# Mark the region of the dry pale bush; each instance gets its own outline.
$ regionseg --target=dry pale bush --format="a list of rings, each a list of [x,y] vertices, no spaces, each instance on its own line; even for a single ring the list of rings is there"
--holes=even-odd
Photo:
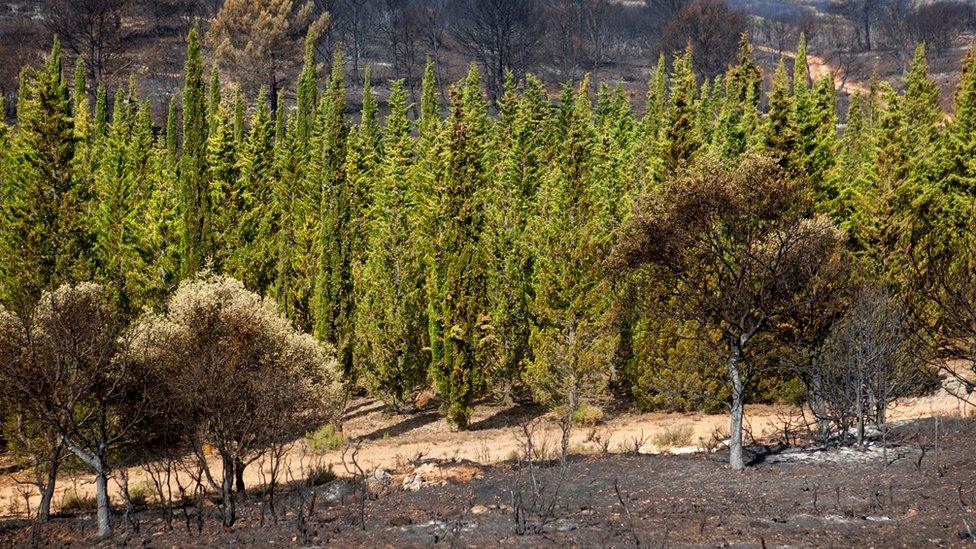
[[[273,302],[245,289],[240,281],[224,276],[204,274],[181,284],[168,301],[164,313],[144,315],[133,332],[139,337],[132,349],[140,354],[138,360],[161,365],[172,404],[170,414],[179,418],[205,470],[208,483],[222,494],[224,521],[229,524],[235,520],[234,488],[243,490],[243,469],[270,449],[283,445],[322,423],[338,420],[342,394],[338,365],[332,348],[295,329]],[[222,475],[219,484],[209,470],[203,451],[204,445],[210,445],[221,459]]]

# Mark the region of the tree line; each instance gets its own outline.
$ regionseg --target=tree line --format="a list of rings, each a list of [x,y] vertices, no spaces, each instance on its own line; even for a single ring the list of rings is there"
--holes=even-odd
[[[449,423],[465,430],[477,400],[531,398],[572,418],[582,408],[630,398],[643,409],[711,410],[731,405],[730,464],[743,468],[743,404],[782,400],[809,403],[825,440],[836,430],[863,440],[865,423],[884,425],[887,404],[933,386],[932,349],[949,349],[972,364],[972,233],[976,91],[976,52],[965,57],[951,118],[940,108],[938,84],[928,76],[924,48],[919,45],[900,93],[883,81],[852,97],[843,131],[839,131],[833,77],[811,80],[802,38],[791,67],[781,59],[768,86],[743,34],[735,63],[713,80],[696,77],[692,47],[668,61],[662,56],[649,77],[645,112],[637,114],[622,88],[581,79],[551,96],[538,78],[506,75],[498,101],[489,101],[482,75],[474,64],[441,106],[433,63],[426,64],[419,105],[413,110],[403,80],[393,81],[384,119],[366,66],[361,110],[353,117],[348,108],[343,53],[336,49],[327,79],[320,76],[311,31],[293,102],[259,93],[253,101],[204,65],[198,32],[190,30],[182,94],[172,96],[165,128],[158,132],[135,80],[113,95],[99,87],[90,106],[83,60],[68,80],[57,41],[45,65],[22,70],[16,125],[0,128],[0,298],[5,308],[2,380],[6,411],[52,452],[70,451],[105,478],[118,442],[150,447],[217,448],[224,476],[207,474],[233,522],[233,480],[254,456],[285,436],[336,416],[344,394],[362,390],[401,412],[413,412],[415,395],[432,386]],[[149,397],[174,386],[176,409]]]

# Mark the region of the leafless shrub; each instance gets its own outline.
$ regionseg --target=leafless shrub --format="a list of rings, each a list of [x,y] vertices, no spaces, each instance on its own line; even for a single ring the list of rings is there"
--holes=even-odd
[[[571,427],[571,414],[567,414],[561,422],[561,441],[556,470],[543,475],[540,466],[551,460],[544,457],[540,458],[540,451],[536,448],[537,422],[530,421],[520,425],[520,433],[517,437],[518,447],[515,458],[516,464],[516,472],[511,493],[516,535],[521,535],[538,531],[554,518],[561,488],[565,480],[568,469],[569,435]]]

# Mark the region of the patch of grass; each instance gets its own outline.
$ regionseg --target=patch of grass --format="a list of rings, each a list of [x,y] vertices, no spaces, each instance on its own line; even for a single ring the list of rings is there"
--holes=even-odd
[[[76,492],[70,492],[65,494],[60,504],[60,511],[67,514],[80,513],[85,513],[94,512],[97,508],[97,501],[95,495],[81,495]]]
[[[587,404],[580,404],[574,411],[572,415],[572,421],[574,425],[585,427],[592,427],[601,422],[604,417],[604,413],[602,409],[596,406]],[[552,414],[556,419],[561,420],[566,416],[567,409],[566,406],[558,406],[552,409]]]
[[[155,494],[155,489],[153,485],[148,482],[144,482],[134,486],[129,489],[129,499],[134,507],[146,507],[151,499]]]
[[[596,406],[584,404],[581,405],[574,411],[572,419],[574,424],[586,427],[591,427],[602,421],[604,417],[604,413],[602,409]]]
[[[691,445],[693,433],[693,428],[691,424],[683,423],[679,423],[674,425],[670,425],[661,432],[656,434],[652,437],[651,441],[658,450],[663,451],[671,450],[671,448]]]
[[[306,446],[313,452],[318,453],[324,453],[337,450],[346,444],[346,438],[342,432],[337,430],[331,425],[325,425],[317,430],[306,434],[305,437]]]
[[[309,486],[318,486],[326,484],[336,479],[336,476],[330,463],[328,466],[319,465],[312,468],[306,481]]]

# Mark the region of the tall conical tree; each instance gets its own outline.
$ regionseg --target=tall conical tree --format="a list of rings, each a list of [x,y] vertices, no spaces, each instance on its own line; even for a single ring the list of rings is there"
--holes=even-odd
[[[598,152],[588,93],[588,79],[584,79],[574,97],[566,136],[560,145],[554,164],[540,191],[538,209],[530,231],[535,257],[532,310],[534,321],[531,338],[534,356],[526,372],[526,378],[538,400],[550,404],[562,404],[570,417],[583,400],[605,387],[609,377],[608,365],[615,348],[615,336],[607,318],[611,294],[600,268],[601,247],[599,229],[604,226],[606,209],[602,199],[608,194],[604,187],[609,183],[595,176],[596,169],[602,161]]]
[[[493,387],[506,399],[512,399],[513,387],[530,355],[529,339],[530,327],[529,303],[531,287],[532,257],[526,236],[537,192],[546,169],[548,153],[545,149],[550,109],[543,84],[530,74],[526,79],[524,94],[520,98],[512,88],[502,98],[508,115],[496,127],[496,142],[505,141],[496,173],[492,179],[486,213],[485,247],[488,264],[488,293],[494,332],[494,358],[489,376]]]
[[[344,78],[344,60],[341,50],[337,49],[333,57],[332,70],[324,99],[324,107],[317,130],[318,140],[316,153],[319,157],[317,171],[324,187],[321,198],[321,225],[319,229],[318,270],[316,278],[313,310],[316,316],[315,333],[318,338],[331,344],[336,348],[343,371],[349,377],[353,371],[354,290],[353,281],[354,239],[361,237],[354,232],[356,221],[361,214],[355,191],[351,186],[344,169],[347,151],[348,124],[345,117],[346,100]]]
[[[226,269],[231,274],[242,281],[250,289],[265,296],[272,286],[275,276],[275,235],[277,226],[274,211],[273,177],[274,171],[274,128],[268,103],[266,99],[266,92],[263,88],[259,93],[255,111],[252,117],[249,129],[238,156],[238,168],[240,172],[237,188],[237,200],[239,215],[235,224]]]
[[[9,172],[3,191],[2,218],[0,224],[0,299],[10,307],[28,306],[42,291],[63,283],[87,279],[91,271],[91,234],[87,227],[87,210],[92,190],[76,178],[74,171],[76,139],[69,88],[63,74],[60,43],[56,38],[50,56],[42,68],[24,70],[22,78],[17,116],[18,125]]]
[[[181,240],[182,272],[183,277],[191,276],[203,268],[206,261],[213,255],[212,208],[206,163],[207,135],[207,97],[203,76],[203,64],[198,30],[194,27],[189,33],[182,106],[183,124],[183,142],[179,173],[183,231]]]
[[[779,164],[785,168],[789,166],[789,161],[795,146],[795,131],[793,114],[794,110],[793,98],[790,92],[790,84],[785,65],[781,57],[774,72],[768,103],[768,110],[764,127],[764,143],[767,153],[778,160]]]
[[[955,93],[953,109],[954,115],[948,125],[947,144],[946,186],[957,191],[970,192],[976,188],[976,48],[970,47],[965,56]]]
[[[413,155],[413,145],[407,113],[406,96],[402,80],[393,82],[389,103],[390,113],[386,122],[383,147],[384,153],[379,176],[373,189],[373,206],[368,225],[368,258],[362,272],[362,299],[357,305],[358,319],[356,325],[357,352],[368,366],[360,371],[362,382],[370,392],[400,411],[412,408],[412,393],[426,381],[430,360],[426,337],[427,319],[422,257],[417,240],[420,235],[412,224],[413,210],[419,206],[408,171]]]
[[[244,208],[242,190],[239,186],[239,170],[233,123],[225,106],[218,102],[209,118],[206,157],[207,175],[212,203],[211,221],[213,234],[214,256],[214,268],[222,270],[226,260],[233,252],[233,238]]]
[[[753,59],[752,50],[747,34],[742,34],[737,64],[729,68],[725,82],[726,91],[716,137],[717,143],[716,149],[721,158],[734,159],[746,152],[750,143],[757,136],[756,125],[758,121],[757,113],[760,97],[762,81],[761,71]]]
[[[664,173],[669,174],[688,163],[700,146],[700,136],[696,133],[694,120],[695,114],[696,80],[692,64],[692,50],[690,44],[683,54],[674,60],[671,79],[670,104],[666,118],[666,124],[663,130],[663,165]]]
[[[149,265],[151,248],[146,223],[151,191],[150,183],[152,167],[150,161],[153,151],[151,118],[147,106],[139,107],[131,95],[126,95],[120,88],[113,106],[113,117],[108,134],[100,151],[100,165],[95,178],[98,204],[93,221],[96,238],[97,267],[96,278],[105,285],[120,311],[130,315],[137,313],[147,302],[152,292],[152,274]]]
[[[444,399],[448,422],[460,429],[467,428],[474,399],[482,389],[486,358],[487,300],[482,235],[484,226],[483,191],[488,187],[485,148],[488,141],[486,110],[480,76],[473,63],[463,87],[452,90],[452,111],[446,138],[442,225],[437,236],[438,258],[442,263],[436,282],[437,313],[443,326],[441,338],[442,356],[432,364],[432,372],[438,392]]]

